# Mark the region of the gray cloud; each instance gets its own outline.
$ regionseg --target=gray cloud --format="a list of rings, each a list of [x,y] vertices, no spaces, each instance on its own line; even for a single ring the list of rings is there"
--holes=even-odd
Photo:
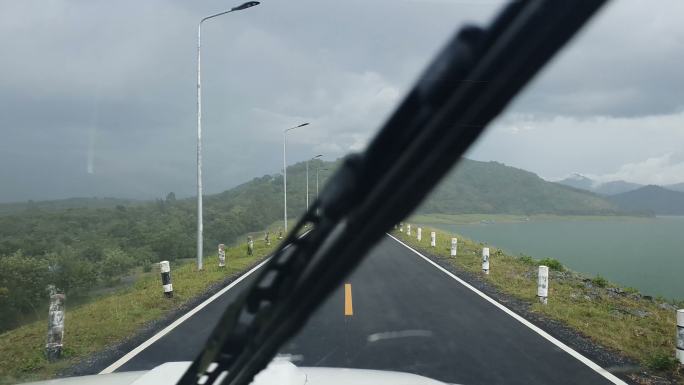
[[[86,196],[157,197],[174,190],[180,196],[193,195],[195,175],[195,55],[196,23],[203,16],[231,7],[224,1],[195,2],[70,0],[0,2],[0,114],[0,201]],[[500,5],[499,1],[354,0],[343,2],[312,0],[290,2],[266,1],[258,7],[212,20],[203,29],[203,85],[206,191],[217,192],[261,174],[278,172],[281,167],[282,129],[307,120],[313,124],[288,135],[289,162],[301,161],[318,152],[331,159],[361,149],[394,108],[431,57],[462,22],[486,22]],[[658,7],[635,1],[617,1],[544,72],[470,154],[475,158],[500,160],[554,177],[573,170],[601,174],[615,173],[620,167],[673,152],[666,138],[676,134],[682,109],[684,79],[677,72],[683,56],[684,31],[677,19],[683,5],[676,1],[658,3]],[[668,130],[656,132],[656,147],[640,148],[639,135],[620,135],[620,149],[607,150],[591,143],[615,143],[616,130],[605,130],[595,123],[603,118],[634,128],[644,122],[658,127],[648,116],[665,116]],[[539,162],[539,153],[559,160]],[[575,149],[590,143],[579,158]],[[592,138],[579,140],[576,131]]]

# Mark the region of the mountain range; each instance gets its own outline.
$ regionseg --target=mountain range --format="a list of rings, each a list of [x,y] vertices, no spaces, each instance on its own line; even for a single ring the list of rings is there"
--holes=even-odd
[[[483,162],[463,158],[428,197],[416,211],[424,213],[493,213],[516,214],[601,215],[617,215],[634,214],[645,215],[684,214],[684,183],[666,187],[648,186],[622,181],[599,183],[578,173],[558,182],[548,181],[531,172],[496,162]],[[255,178],[232,189],[205,197],[206,207],[218,214],[206,216],[207,220],[224,223],[224,215],[238,215],[242,212],[250,212],[258,223],[235,230],[236,234],[274,221],[282,216],[282,175],[274,174]],[[56,201],[0,204],[0,216],[35,212],[50,213],[76,209],[115,209],[119,207],[144,210],[147,205],[159,205],[160,201],[152,202],[121,200],[110,198],[78,198]],[[303,212],[305,200],[305,163],[299,163],[288,167],[288,213],[293,218]],[[310,167],[330,170],[321,174],[321,185],[341,161],[325,162],[316,160]],[[175,207],[184,208],[190,216],[193,212],[194,198],[178,200]],[[312,181],[309,191],[312,201],[315,194],[315,185]]]
[[[482,162],[463,158],[458,164],[444,179],[419,208],[420,213],[497,213],[520,214],[539,214],[544,213],[566,215],[587,215],[614,214],[622,212],[614,203],[590,191],[547,181],[534,173],[495,162]]]
[[[661,186],[653,185],[644,185],[621,180],[605,182],[599,182],[580,174],[573,174],[557,182],[563,185],[599,194],[612,203],[621,210],[633,212],[647,213],[659,215],[679,215],[684,214],[684,183],[673,184]]]

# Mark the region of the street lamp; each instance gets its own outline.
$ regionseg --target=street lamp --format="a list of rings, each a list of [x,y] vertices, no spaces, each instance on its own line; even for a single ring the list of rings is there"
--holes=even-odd
[[[287,168],[286,161],[286,134],[290,131],[302,127],[309,125],[309,123],[304,123],[297,126],[286,129],[283,132],[283,171],[284,179],[283,183],[284,193],[284,225],[285,233],[287,233],[287,226],[288,228],[287,219],[287,195],[286,190],[287,182],[286,184],[287,175],[286,166]]]
[[[318,198],[319,194],[319,172],[321,171],[320,167],[321,166],[317,167],[316,180],[316,198]],[[330,169],[324,168],[323,171],[327,171]]]
[[[202,197],[203,193],[202,184],[202,133],[201,120],[202,116],[201,99],[201,31],[202,23],[210,19],[236,11],[243,10],[261,4],[257,1],[250,1],[229,10],[208,16],[201,19],[198,25],[197,46],[197,264],[198,270],[203,270],[203,214]]]
[[[322,156],[323,155],[319,154],[310,159],[309,158],[306,162],[306,207],[307,211],[309,207],[309,161],[312,160],[322,157]]]

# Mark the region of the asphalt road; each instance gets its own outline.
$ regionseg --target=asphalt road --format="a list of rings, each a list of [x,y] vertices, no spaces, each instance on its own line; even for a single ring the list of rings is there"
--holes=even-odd
[[[469,384],[611,384],[607,379],[498,308],[388,236],[377,246],[347,281],[349,286],[342,285],[313,316],[300,334],[283,347],[281,354],[289,354],[296,365],[391,370],[415,373],[450,383]],[[249,277],[124,364],[117,371],[149,369],[164,362],[192,360],[199,352],[222,311],[250,281]]]

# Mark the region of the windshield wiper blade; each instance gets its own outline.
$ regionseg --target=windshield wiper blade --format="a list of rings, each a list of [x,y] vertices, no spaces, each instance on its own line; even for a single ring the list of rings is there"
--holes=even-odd
[[[281,345],[298,331],[312,313],[342,281],[389,228],[409,214],[458,160],[489,123],[498,115],[532,78],[606,1],[602,0],[531,0],[509,3],[488,28],[465,27],[450,41],[428,68],[364,153],[349,156],[261,272],[255,281],[226,311],[210,337],[204,350],[180,380],[179,384],[215,384],[246,385],[273,357]],[[301,236],[308,224],[312,229]]]

